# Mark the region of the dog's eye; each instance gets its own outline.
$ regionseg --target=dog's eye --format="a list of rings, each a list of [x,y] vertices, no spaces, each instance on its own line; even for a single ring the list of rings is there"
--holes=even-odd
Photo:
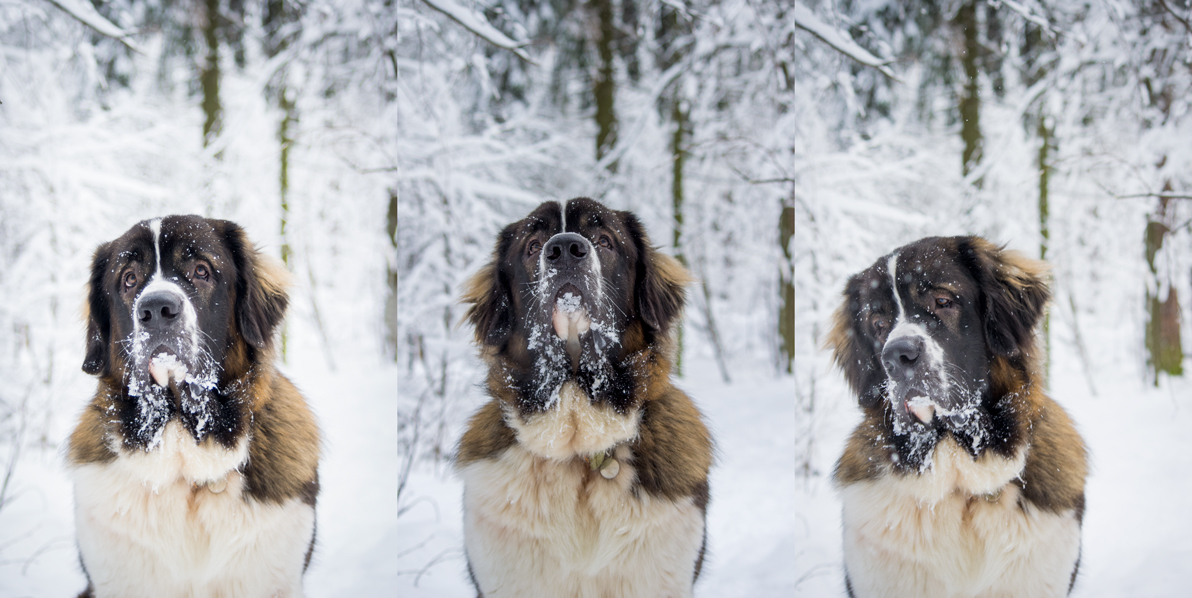
[[[533,255],[537,253],[541,250],[541,243],[537,240],[531,240],[527,246],[527,251],[528,255]]]
[[[123,275],[122,282],[125,289],[131,289],[137,285],[137,277],[136,273],[130,270]]]
[[[606,235],[601,235],[598,240],[597,243],[600,247],[611,248],[612,244],[611,239]]]
[[[193,278],[204,280],[208,280],[210,277],[210,272],[205,264],[200,263],[195,266],[193,274]]]
[[[944,297],[936,297],[935,300],[935,305],[939,308],[948,308],[953,306],[954,302],[950,298]]]
[[[874,337],[880,337],[886,330],[888,326],[888,323],[885,318],[875,318],[871,323],[874,333]]]

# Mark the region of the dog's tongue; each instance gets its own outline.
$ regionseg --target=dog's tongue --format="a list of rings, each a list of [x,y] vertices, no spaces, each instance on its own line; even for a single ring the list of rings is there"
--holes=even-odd
[[[582,296],[576,293],[564,292],[557,298],[552,317],[552,323],[557,336],[562,340],[567,341],[571,336],[586,333],[590,329],[591,321],[587,311],[582,304]]]
[[[163,387],[168,387],[171,376],[177,382],[184,380],[188,372],[188,368],[178,360],[176,356],[167,352],[163,352],[154,356],[150,362],[149,367],[149,372],[155,383]]]
[[[908,400],[906,403],[907,410],[922,422],[926,424],[933,420],[936,409],[935,404],[925,397],[917,396]]]
[[[582,298],[578,293],[564,292],[557,298],[554,311],[552,315],[552,323],[557,336],[566,343],[566,349],[570,358],[573,371],[577,369],[581,350],[579,342],[579,335],[589,331],[591,323],[587,310],[582,306]]]

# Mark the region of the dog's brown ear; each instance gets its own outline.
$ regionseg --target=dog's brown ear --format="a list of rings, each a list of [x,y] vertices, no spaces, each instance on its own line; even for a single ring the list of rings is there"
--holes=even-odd
[[[481,345],[500,346],[506,342],[512,332],[514,321],[514,310],[512,292],[512,286],[507,273],[503,272],[499,266],[511,245],[515,230],[515,223],[508,226],[500,233],[491,261],[482,268],[466,282],[461,302],[469,306],[464,317],[473,325],[476,342]]]
[[[1051,294],[1046,281],[1048,270],[1047,264],[1041,261],[1030,259],[1019,253],[999,247],[980,237],[962,237],[958,245],[961,258],[975,278],[981,291],[980,303],[987,343],[992,352],[1003,357],[1012,357],[1021,352],[1030,352],[1034,346],[1034,327],[1044,311]]]
[[[274,331],[283,319],[288,305],[288,296],[287,292],[288,274],[281,265],[262,255],[253,247],[243,229],[231,221],[219,221],[223,236],[230,251],[238,275],[235,282],[236,294],[235,316],[237,325],[246,341],[258,349],[266,349],[271,345]]]
[[[111,243],[106,243],[98,248],[93,256],[88,291],[88,299],[85,305],[85,317],[87,321],[86,344],[86,352],[82,370],[89,375],[108,376],[111,367],[109,350],[111,335],[111,308],[108,296],[103,287],[105,275],[111,258]]]
[[[644,322],[657,334],[666,334],[672,324],[681,314],[685,304],[686,294],[685,287],[693,280],[689,273],[677,260],[658,251],[651,246],[642,226],[635,216],[627,212],[621,212],[628,230],[636,245],[637,253],[635,295],[638,312]]]
[[[860,334],[856,326],[859,308],[854,290],[855,280],[850,280],[843,295],[843,302],[833,315],[833,326],[824,341],[824,347],[832,350],[835,363],[841,368],[848,383],[858,398],[859,404],[864,408],[870,408],[880,404],[882,397],[882,385],[885,381],[885,373],[870,342]]]

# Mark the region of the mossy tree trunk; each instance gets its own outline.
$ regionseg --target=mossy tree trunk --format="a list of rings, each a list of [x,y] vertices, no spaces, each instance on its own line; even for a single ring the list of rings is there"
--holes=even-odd
[[[1054,143],[1054,130],[1047,127],[1047,119],[1042,110],[1038,116],[1037,133],[1040,140],[1040,146],[1037,159],[1037,165],[1039,180],[1039,201],[1038,205],[1040,232],[1040,259],[1046,260],[1050,241],[1049,202],[1050,156]],[[1043,357],[1042,368],[1045,384],[1049,384],[1050,359],[1050,311],[1044,314],[1042,325]]]
[[[794,272],[794,260],[792,242],[795,232],[793,192],[789,203],[784,202],[779,218],[779,242],[783,257],[780,267],[779,279],[780,285],[780,310],[778,316],[778,327],[781,349],[782,366],[788,374],[793,374],[795,346],[795,293],[793,276]]]
[[[596,157],[598,161],[604,158],[616,143],[617,123],[614,106],[615,95],[614,40],[616,33],[616,24],[614,20],[614,9],[612,0],[590,0],[589,7],[595,13],[600,34],[597,44],[599,59],[598,73],[593,88],[596,109],[595,116],[598,129],[596,140]],[[615,171],[616,163],[607,165],[610,171]]]
[[[1182,366],[1183,356],[1180,329],[1180,307],[1177,289],[1172,285],[1169,273],[1163,267],[1159,258],[1166,236],[1171,232],[1170,223],[1174,209],[1173,200],[1169,197],[1161,196],[1156,212],[1149,218],[1145,233],[1146,258],[1151,274],[1151,280],[1146,292],[1147,318],[1145,337],[1149,365],[1154,376],[1154,384],[1158,385],[1160,372],[1173,376],[1183,376]],[[1165,192],[1173,191],[1169,180],[1164,187]]]
[[[674,228],[673,233],[673,247],[675,258],[687,269],[688,263],[683,247],[682,235],[684,218],[683,214],[684,202],[684,165],[691,132],[689,115],[680,98],[680,94],[676,93],[672,102],[671,119],[675,126],[671,141],[672,163],[672,200]],[[682,376],[684,324],[680,320],[676,332],[676,346],[675,371],[678,376]]]
[[[200,83],[203,95],[202,106],[205,117],[203,128],[203,146],[208,148],[220,134],[222,117],[222,107],[220,97],[219,37],[218,30],[220,21],[219,10],[219,0],[203,0],[203,10],[202,33],[207,51],[205,60],[200,70]]]
[[[962,172],[965,177],[973,172],[981,162],[983,141],[980,127],[979,68],[980,45],[977,6],[977,0],[969,0],[962,5],[958,11],[955,22],[963,37],[963,52],[961,59],[965,79],[962,94],[959,101],[959,109],[961,121],[961,135],[964,145],[962,157]],[[979,188],[982,182],[978,180],[973,183]]]
[[[393,250],[393,260],[387,263],[387,284],[388,294],[386,299],[384,319],[386,328],[386,342],[392,353],[393,358],[396,362],[398,337],[397,322],[397,293],[398,277],[396,266],[398,212],[397,207],[397,192],[390,188],[387,215],[387,234]]]

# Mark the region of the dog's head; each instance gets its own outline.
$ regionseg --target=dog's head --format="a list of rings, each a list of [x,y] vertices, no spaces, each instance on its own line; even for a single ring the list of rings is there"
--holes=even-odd
[[[237,224],[193,216],[171,216],[137,223],[121,237],[99,247],[93,257],[87,305],[87,350],[83,368],[134,399],[135,435],[146,444],[168,420],[178,414],[197,439],[204,437],[211,409],[220,408],[215,403],[218,389],[230,380],[239,378],[269,354],[274,330],[283,317],[287,302],[282,273],[260,257]]]
[[[1033,351],[1034,329],[1049,297],[1044,264],[998,247],[979,237],[929,237],[900,248],[849,280],[827,344],[834,349],[834,357],[864,408],[891,409],[897,434],[938,426],[964,429],[969,423],[975,409],[989,392],[992,369],[999,360],[1025,361]]]
[[[528,394],[538,397],[522,407],[532,411],[545,408],[553,391],[566,379],[575,379],[596,399],[606,395],[605,391],[618,384],[610,370],[627,356],[661,341],[682,311],[687,273],[675,260],[654,250],[639,221],[629,212],[612,210],[586,197],[564,202],[544,202],[527,217],[506,227],[499,235],[493,259],[468,282],[463,301],[470,305],[466,317],[474,326],[477,341],[489,352],[531,371],[537,388]]]

